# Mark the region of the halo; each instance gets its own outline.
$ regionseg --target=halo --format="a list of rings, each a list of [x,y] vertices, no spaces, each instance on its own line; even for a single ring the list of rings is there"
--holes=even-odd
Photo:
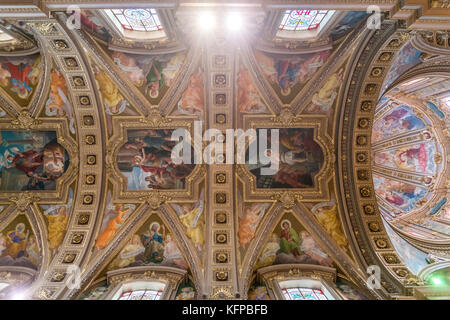
[[[281,221],[280,225],[283,230],[283,226],[285,222],[288,223],[290,229],[292,225],[291,222],[287,219],[285,219]]]
[[[156,231],[157,233],[160,229],[160,224],[158,222],[154,222],[150,224],[149,229],[152,230],[153,225],[157,225],[157,230]]]
[[[18,228],[20,227],[24,232],[25,228],[26,228],[24,223],[18,223],[16,226],[16,230],[20,229]]]
[[[156,93],[152,93],[152,90],[149,91],[149,96],[154,99],[156,99],[159,95],[159,91],[160,90],[156,91]]]
[[[319,212],[317,211],[319,208],[326,207],[333,207],[335,204],[336,203],[334,199],[330,200],[332,201],[326,202],[325,202],[317,204],[311,208],[311,212],[314,214],[316,214]]]
[[[287,90],[283,90],[282,87],[280,91],[283,96],[288,96],[291,92],[291,88],[289,87],[288,86]]]

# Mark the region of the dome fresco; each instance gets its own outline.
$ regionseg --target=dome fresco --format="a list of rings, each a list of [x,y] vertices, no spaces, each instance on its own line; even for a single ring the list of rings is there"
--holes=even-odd
[[[372,156],[373,180],[380,210],[387,220],[413,211],[423,206],[432,196],[432,189],[435,179],[440,173],[442,169],[442,164],[435,155],[442,154],[442,148],[437,141],[430,127],[431,123],[419,110],[390,98],[383,97],[376,109],[376,114],[372,131]]]
[[[391,242],[399,256],[411,272],[417,274],[430,263],[428,256],[432,251],[420,249],[420,243],[427,241],[443,243],[450,241],[450,227],[448,217],[448,194],[445,190],[445,177],[448,170],[445,159],[447,152],[445,142],[447,138],[438,131],[435,124],[443,125],[448,117],[447,101],[448,93],[448,78],[437,76],[420,76],[405,81],[397,85],[380,98],[377,105],[373,122],[371,142],[372,166],[372,176],[378,207]],[[446,259],[444,254],[439,259]]]

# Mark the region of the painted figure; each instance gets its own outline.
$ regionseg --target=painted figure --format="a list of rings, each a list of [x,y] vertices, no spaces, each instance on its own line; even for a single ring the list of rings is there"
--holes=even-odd
[[[95,77],[99,86],[100,91],[102,95],[105,111],[109,115],[117,115],[123,113],[128,104],[128,101],[124,99],[124,98],[120,92],[118,87],[104,71],[97,70],[95,73]]]
[[[318,246],[315,241],[309,233],[305,231],[300,232],[301,242],[301,249],[303,252],[314,260],[318,262],[322,265],[329,266],[331,267],[333,263],[326,253],[321,250]]]
[[[173,263],[178,267],[182,269],[188,269],[188,265],[183,256],[171,234],[167,234],[165,241],[164,248],[164,261],[172,262]]]
[[[326,231],[338,245],[345,249],[348,243],[346,238],[342,230],[335,201],[332,201],[318,204],[314,206],[311,210],[316,218]]]
[[[68,98],[68,90],[66,85],[66,81],[63,75],[59,70],[53,69],[50,74],[51,78],[50,89],[49,97],[46,103],[45,113],[48,116],[67,117],[69,120],[69,127],[72,134],[75,134],[74,121],[71,104]]]
[[[137,64],[135,59],[131,56],[124,53],[117,51],[112,52],[112,57],[114,61],[125,74],[132,83],[137,86],[142,86],[144,83],[144,79],[145,79],[143,71]]]
[[[69,161],[66,151],[57,141],[56,132],[52,131],[13,131],[3,130],[0,133],[2,143],[0,145],[0,190],[56,190],[56,181],[61,177],[68,167]]]
[[[159,95],[159,91],[161,87],[165,84],[165,81],[164,76],[162,72],[162,67],[161,63],[157,60],[155,59],[152,64],[149,71],[146,76],[147,83],[146,86],[146,91],[148,95],[152,98],[157,98]]]
[[[291,96],[292,88],[297,88],[299,92],[309,79],[310,80],[321,66],[326,62],[330,55],[330,50],[323,51],[309,54],[298,55],[294,57],[284,55],[270,55],[259,51],[255,51],[255,58],[266,77],[279,91],[282,97]]]
[[[374,124],[372,134],[372,143],[378,142],[384,139],[413,130],[423,129],[426,126],[423,120],[417,116],[413,110],[408,106],[404,105],[396,106],[393,104],[394,108],[384,116],[380,119],[377,119]]]
[[[181,99],[178,104],[178,110],[181,114],[196,115],[202,115],[204,108],[204,82],[203,78],[204,76],[203,71],[200,69],[192,75],[188,87],[182,95]]]
[[[261,168],[265,166],[259,163],[253,164],[246,164],[251,173],[256,176],[257,181],[256,184],[258,188],[309,188],[314,186],[314,176],[319,172],[324,160],[323,152],[319,145],[314,140],[314,129],[300,128],[279,128],[279,154],[271,161],[278,162],[278,171],[273,175],[261,175]],[[268,145],[270,145],[270,130],[268,133]],[[249,159],[249,150],[245,156]],[[259,129],[256,133],[259,135]]]
[[[240,112],[247,113],[261,113],[266,111],[267,109],[262,100],[254,84],[249,72],[246,68],[241,66],[240,70],[237,77],[238,93],[237,101],[239,108]]]
[[[108,267],[108,270],[113,270],[127,267],[135,262],[138,255],[142,254],[145,250],[145,248],[141,241],[140,236],[136,234],[134,234],[115,259],[111,263]]]
[[[194,300],[196,297],[196,292],[194,287],[190,285],[185,285],[187,286],[180,287],[177,294],[176,299],[177,300]]]
[[[248,300],[270,300],[269,295],[265,286],[258,286],[250,289],[248,295]]]
[[[24,100],[28,100],[30,99],[34,89],[38,82],[39,77],[41,73],[41,56],[31,56],[29,57],[22,57],[18,58],[14,57],[5,57],[0,60],[0,86],[4,88],[8,92],[12,94],[12,97],[17,96],[18,99]]]
[[[321,113],[330,114],[330,110],[337,96],[339,87],[342,84],[344,68],[340,68],[337,72],[333,73],[327,80],[319,91],[313,95],[312,100],[312,104],[308,107],[307,111],[314,113]]]
[[[130,210],[130,208],[124,209],[124,206],[121,204],[117,204],[115,207],[115,211],[116,215],[114,219],[109,220],[108,224],[105,229],[100,235],[97,239],[95,246],[98,249],[102,249],[107,246],[115,234],[118,229],[126,219],[126,215]]]
[[[24,256],[26,252],[25,250],[29,239],[29,230],[26,230],[25,223],[18,223],[14,230],[7,232],[6,236],[7,242],[5,253],[3,254],[11,257],[15,259]]]
[[[205,222],[204,213],[204,192],[202,189],[199,199],[196,204],[192,205],[188,204],[178,205],[173,203],[173,206],[179,218],[182,223],[186,228],[186,233],[193,242],[198,249],[201,250],[204,243]]]
[[[296,257],[300,256],[301,253],[299,236],[295,230],[291,226],[291,222],[288,220],[283,220],[281,224],[282,230],[280,236],[280,251],[287,254],[292,253]]]
[[[243,216],[239,222],[239,232],[238,230],[240,244],[243,246],[247,245],[254,236],[256,231],[256,229],[266,210],[270,204],[255,203],[249,206],[245,206]]]
[[[67,227],[69,218],[69,214],[66,206],[61,206],[57,211],[57,213],[53,215],[48,215],[50,214],[45,215],[47,219],[48,223],[48,233],[49,247],[53,254],[54,255],[59,247],[62,243],[67,230]]]
[[[174,164],[172,160],[171,153],[176,143],[171,140],[171,136],[172,130],[165,129],[161,130],[130,130],[128,133],[128,142],[119,150],[118,159],[119,168],[128,180],[128,187],[133,190],[146,189],[176,189],[184,187],[185,179],[192,171],[196,165],[192,164],[185,164],[182,162],[179,164]]]
[[[276,257],[277,254],[280,249],[280,239],[276,233],[273,233],[270,238],[268,242],[266,243],[260,256],[255,266],[255,269],[261,268],[263,267],[272,265],[275,261]]]
[[[141,240],[145,248],[144,256],[145,262],[151,262],[158,263],[162,262],[164,258],[163,234],[158,233],[161,227],[158,222],[152,222],[149,227],[148,232],[141,236]],[[163,232],[164,234],[164,225],[163,227]]]

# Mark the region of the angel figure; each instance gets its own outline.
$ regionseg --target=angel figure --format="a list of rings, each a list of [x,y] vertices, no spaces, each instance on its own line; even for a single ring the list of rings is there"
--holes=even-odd
[[[321,89],[313,95],[312,99],[312,103],[307,109],[308,112],[319,113],[324,113],[328,115],[331,113],[331,108],[335,99],[337,96],[339,88],[342,82],[344,72],[344,68],[340,68],[340,69],[329,77]]]
[[[249,71],[245,68],[241,68],[238,74],[237,80],[238,88],[238,95],[237,99],[240,111],[244,113],[261,113],[266,111],[266,108],[260,97],[251,77]]]
[[[172,204],[181,221],[186,228],[186,232],[188,236],[194,243],[196,247],[200,250],[204,242],[204,228],[205,226],[203,210],[204,212],[204,191],[202,190],[201,194],[198,201],[195,205],[185,204],[181,206],[174,204]]]
[[[48,210],[43,214],[47,217],[48,224],[48,233],[49,247],[52,251],[53,256],[63,241],[67,228],[69,217],[68,210],[66,206],[60,206],[58,208],[49,214]]]
[[[182,97],[178,103],[178,110],[181,114],[194,115],[202,115],[204,107],[204,84],[203,79],[204,75],[202,70],[200,69],[191,76],[189,84],[186,90],[182,95]]]
[[[129,103],[123,96],[120,92],[118,87],[111,79],[106,72],[102,71],[96,67],[94,67],[95,78],[96,78],[102,96],[106,114],[111,116],[120,114],[124,112]]]
[[[72,107],[68,97],[68,91],[65,78],[63,74],[59,70],[53,69],[50,74],[51,78],[50,89],[49,97],[46,103],[45,112],[47,116],[51,116],[66,117],[69,119],[69,127],[72,134],[75,134],[74,120],[72,111]]]
[[[314,215],[319,222],[324,228],[327,232],[338,245],[345,249],[348,243],[346,238],[341,228],[340,222],[338,217],[337,206],[334,199],[333,201],[318,204],[314,206],[311,210]]]
[[[241,206],[240,214],[239,229],[238,233],[241,246],[244,246],[248,244],[254,236],[258,225],[264,215],[266,210],[270,205],[269,203],[254,203],[249,206]],[[239,201],[239,203],[243,203],[243,201]]]
[[[95,248],[102,249],[107,246],[115,234],[118,229],[123,223],[134,209],[131,205],[126,205],[126,207],[122,204],[117,204],[114,206],[109,205],[108,208],[109,210],[103,220],[102,227],[100,231],[101,232],[99,236],[96,241]]]

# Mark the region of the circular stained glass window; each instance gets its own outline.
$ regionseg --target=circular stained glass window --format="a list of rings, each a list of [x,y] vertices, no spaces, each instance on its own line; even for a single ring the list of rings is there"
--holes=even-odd
[[[144,9],[126,9],[125,11],[124,9],[124,14],[127,18],[131,19],[140,20],[146,20],[151,19],[151,13]]]
[[[307,27],[310,23],[312,19],[316,16],[317,12],[316,10],[293,10],[290,17],[289,24],[296,25],[298,22],[298,28]]]

